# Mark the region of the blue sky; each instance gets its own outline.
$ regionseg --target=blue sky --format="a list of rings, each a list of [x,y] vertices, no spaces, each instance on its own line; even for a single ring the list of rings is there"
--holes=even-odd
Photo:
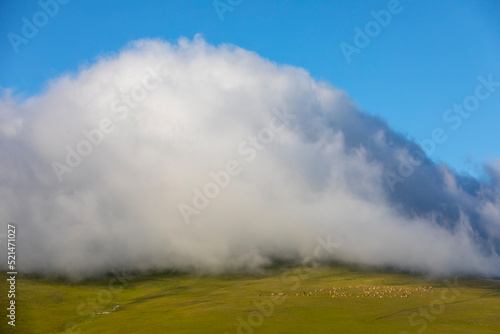
[[[379,12],[395,5],[385,0],[361,1],[300,1],[222,0],[217,4],[233,8],[219,16],[211,0],[157,1],[84,1],[72,0],[60,5],[53,17],[47,15],[47,23],[41,26],[36,34],[15,48],[9,39],[9,32],[22,37],[23,17],[33,24],[33,16],[42,10],[38,1],[2,0],[0,6],[0,87],[13,89],[16,94],[23,98],[42,92],[48,81],[66,72],[75,72],[83,65],[94,62],[97,56],[116,52],[132,40],[144,38],[161,38],[174,43],[181,36],[191,38],[199,32],[211,44],[233,43],[278,63],[304,67],[316,79],[327,81],[344,90],[367,112],[382,117],[396,130],[418,141],[430,138],[433,129],[442,128],[449,139],[438,145],[431,159],[443,161],[460,171],[478,174],[478,164],[500,157],[500,87],[490,94],[455,131],[442,118],[447,109],[473,95],[480,82],[478,78],[492,76],[494,81],[500,82],[500,0],[457,1],[402,0],[387,25],[375,33],[366,47],[359,47],[348,63],[340,47],[343,42],[354,46],[355,28],[364,30],[374,18],[370,12]],[[43,14],[36,19],[43,20]]]

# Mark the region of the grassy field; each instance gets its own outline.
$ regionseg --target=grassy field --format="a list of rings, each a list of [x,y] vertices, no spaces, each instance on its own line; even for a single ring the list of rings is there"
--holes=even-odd
[[[428,280],[410,275],[384,272],[364,271],[346,267],[324,268],[275,269],[262,276],[245,276],[231,275],[195,277],[191,275],[170,274],[143,276],[116,272],[103,280],[74,283],[19,276],[16,283],[16,328],[7,325],[7,287],[4,274],[2,277],[0,303],[3,314],[0,329],[1,333],[230,333],[451,333],[500,333],[500,280]]]

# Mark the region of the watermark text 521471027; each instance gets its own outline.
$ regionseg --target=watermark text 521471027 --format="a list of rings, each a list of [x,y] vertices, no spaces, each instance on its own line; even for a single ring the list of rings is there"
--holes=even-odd
[[[17,276],[16,267],[16,226],[10,222],[8,225],[8,236],[7,243],[8,251],[7,260],[8,270],[7,274],[8,276],[7,280],[9,284],[8,296],[9,303],[7,308],[7,312],[8,324],[15,327],[16,311],[16,299],[16,274]]]

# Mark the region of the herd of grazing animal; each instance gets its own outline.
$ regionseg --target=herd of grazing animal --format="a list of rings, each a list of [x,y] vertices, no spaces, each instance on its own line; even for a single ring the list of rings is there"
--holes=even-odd
[[[394,286],[350,286],[348,287],[342,287],[322,288],[308,291],[281,293],[278,295],[293,296],[301,296],[305,297],[312,296],[330,296],[333,298],[349,297],[364,298],[407,298],[411,296],[413,292],[418,293],[423,297],[426,297],[426,293],[433,292],[433,286],[421,286],[413,288],[402,288]]]

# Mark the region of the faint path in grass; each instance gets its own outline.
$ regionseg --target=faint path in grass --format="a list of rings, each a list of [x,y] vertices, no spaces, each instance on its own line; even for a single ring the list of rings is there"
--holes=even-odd
[[[487,293],[483,295],[475,298],[473,298],[467,299],[454,302],[446,303],[446,305],[456,304],[474,300],[478,300],[491,295],[491,296],[500,295],[500,293]],[[409,311],[419,310],[421,308],[426,306],[422,306],[420,307],[412,308],[408,309],[404,309],[393,313],[376,318],[374,321],[393,316],[397,314]]]
[[[171,293],[167,294],[164,294],[151,296],[138,298],[134,300],[127,303],[126,304],[128,305],[145,302],[148,301],[165,297],[170,296],[175,296],[175,294]]]

